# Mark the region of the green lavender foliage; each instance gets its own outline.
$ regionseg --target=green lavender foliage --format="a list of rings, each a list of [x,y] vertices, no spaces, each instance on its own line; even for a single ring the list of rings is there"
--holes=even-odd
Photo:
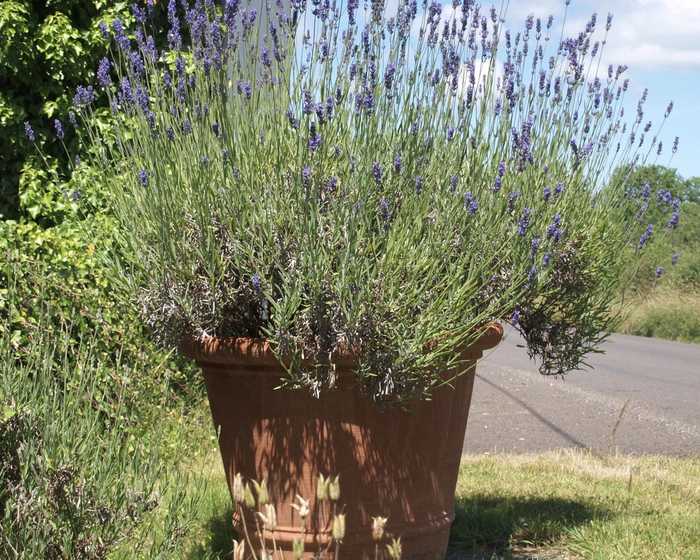
[[[420,8],[409,0],[392,7],[293,3],[290,12],[270,6],[261,14],[230,0],[223,4],[196,2],[185,18],[174,1],[168,4],[170,50],[158,51],[147,45],[147,25],[137,47],[116,27],[111,44],[112,62],[98,74],[97,92],[107,97],[115,115],[112,127],[85,128],[81,138],[101,169],[119,225],[124,275],[138,290],[144,320],[163,343],[176,346],[184,337],[237,336],[268,338],[279,357],[291,361],[286,386],[306,388],[317,395],[336,384],[331,356],[349,349],[357,356],[357,375],[368,394],[381,401],[426,396],[443,380],[439,373],[459,362],[459,349],[473,342],[487,322],[506,318],[524,333],[531,355],[541,358],[543,374],[562,374],[581,365],[616,321],[612,305],[619,292],[627,246],[645,250],[627,215],[631,194],[621,183],[604,186],[613,168],[637,164],[645,137],[642,98],[637,118],[625,126],[621,113],[628,87],[623,68],[600,69],[602,49],[594,18],[579,35],[567,39],[548,24],[529,18],[517,40],[503,29],[498,11],[481,10],[469,1],[450,13],[435,2]],[[82,89],[74,102],[89,125],[93,92]],[[648,140],[640,156],[658,149]]]
[[[61,559],[92,560],[111,558],[171,558],[189,529],[196,512],[196,496],[185,493],[186,478],[178,473],[168,452],[168,444],[180,444],[169,440],[168,422],[161,416],[158,422],[134,427],[135,406],[128,399],[129,372],[127,366],[118,366],[119,375],[114,388],[119,400],[107,413],[102,406],[102,401],[115,399],[101,382],[108,376],[103,370],[115,367],[100,362],[88,337],[76,350],[68,335],[57,335],[36,336],[31,353],[18,355],[7,336],[0,337],[0,557],[9,560]],[[114,556],[126,547],[129,552],[126,556]]]

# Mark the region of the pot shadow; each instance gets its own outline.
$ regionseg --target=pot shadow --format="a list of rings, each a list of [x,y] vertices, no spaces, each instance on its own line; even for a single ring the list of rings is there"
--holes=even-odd
[[[467,499],[458,499],[455,508],[456,516],[451,531],[448,558],[455,560],[491,559],[496,555],[505,558],[535,558],[537,549],[549,547],[568,531],[596,519],[608,518],[612,515],[610,511],[572,500],[553,498],[537,498],[531,499],[508,497],[497,498],[491,495],[477,495]],[[230,560],[232,549],[232,539],[238,538],[232,525],[232,510],[229,506],[226,512],[212,516],[205,525],[210,539],[204,544],[199,545],[187,555],[190,560]],[[517,550],[520,543],[527,552]]]
[[[471,553],[466,556],[457,555],[447,557],[464,558],[491,558],[492,554],[502,555],[509,559],[520,544],[529,550],[550,547],[562,536],[576,527],[586,524],[593,520],[609,518],[613,514],[608,510],[579,501],[556,498],[495,497],[491,495],[478,494],[465,499],[457,499],[455,506],[455,518],[450,535],[450,550],[452,554],[456,552]]]
[[[233,539],[239,540],[232,523],[232,517],[233,511],[231,507],[227,507],[225,512],[219,514],[215,514],[206,521],[205,529],[209,537],[206,543],[201,543],[192,549],[186,557],[190,560],[200,560],[204,558],[208,560],[230,560],[232,555],[232,543]]]

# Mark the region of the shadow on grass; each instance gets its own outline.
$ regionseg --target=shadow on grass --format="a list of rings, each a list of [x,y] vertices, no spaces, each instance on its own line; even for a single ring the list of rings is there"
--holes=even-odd
[[[232,540],[238,537],[234,531],[232,523],[232,515],[233,511],[231,507],[227,507],[225,512],[213,516],[206,522],[205,531],[209,537],[206,543],[198,545],[189,555],[190,560],[198,560],[202,559],[211,560],[230,560],[232,555]]]
[[[458,555],[449,558],[491,558],[492,553],[506,558],[523,557],[511,554],[514,548],[544,549],[553,545],[569,531],[592,520],[609,517],[609,511],[576,501],[557,498],[496,497],[489,495],[476,495],[466,499],[458,499],[456,506],[456,516],[451,530],[450,550]],[[232,539],[237,538],[232,527],[232,511],[229,506],[225,512],[211,517],[206,524],[207,542],[196,547],[188,557],[192,560],[230,560],[232,551]],[[468,556],[460,556],[462,551]]]
[[[557,541],[569,531],[592,520],[609,517],[611,512],[583,502],[556,498],[495,497],[491,495],[476,494],[467,498],[458,499],[456,506],[456,516],[451,530],[450,549],[456,551],[504,555],[508,559],[513,548],[524,547],[537,549],[555,545]]]

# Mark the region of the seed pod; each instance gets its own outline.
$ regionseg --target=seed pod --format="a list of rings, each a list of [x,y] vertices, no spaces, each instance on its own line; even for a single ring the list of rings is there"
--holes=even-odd
[[[389,557],[393,560],[401,560],[402,550],[400,538],[396,538],[392,540],[392,543],[387,545],[387,550]]]
[[[342,541],[345,535],[345,514],[338,514],[333,518],[332,531],[332,535],[334,539],[338,541]]]
[[[233,560],[245,560],[245,540],[238,541],[234,540],[233,543]]]
[[[257,514],[262,521],[265,529],[272,530],[276,529],[276,523],[277,523],[275,506],[271,503],[267,503],[264,507],[264,512],[258,512]]]
[[[256,482],[258,481],[253,481],[257,497],[257,502],[259,507],[263,506],[269,502],[269,498],[267,488],[266,481],[265,479],[260,483]]]
[[[256,504],[255,497],[251,488],[250,484],[246,483],[244,489],[244,502],[247,507],[254,509]]]
[[[234,502],[238,504],[242,504],[245,499],[245,491],[243,479],[241,474],[237,473],[234,478],[232,491]]]
[[[297,511],[302,520],[306,519],[310,512],[310,507],[309,500],[305,499],[298,494],[297,493],[296,498],[298,503],[293,503],[291,507]]]
[[[317,499],[320,501],[324,501],[328,499],[328,485],[329,481],[325,479],[321,473],[318,478],[317,489]]]
[[[384,517],[377,516],[372,518],[372,536],[374,541],[378,542],[382,540],[384,536],[384,531],[388,518]]]
[[[328,490],[329,496],[332,501],[337,501],[340,497],[340,491],[339,476],[337,476],[333,479],[328,479]]]

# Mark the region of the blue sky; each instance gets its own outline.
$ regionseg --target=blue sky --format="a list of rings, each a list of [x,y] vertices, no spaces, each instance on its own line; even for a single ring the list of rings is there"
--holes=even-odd
[[[657,162],[677,168],[683,177],[700,176],[700,0],[572,0],[568,9],[566,31],[568,35],[574,35],[583,28],[593,12],[598,13],[598,26],[603,29],[608,12],[614,15],[613,25],[604,54],[604,62],[629,65],[627,75],[631,80],[628,114],[634,114],[636,102],[645,87],[650,90],[645,114],[656,123],[662,118],[669,101],[674,100],[674,109],[660,137],[665,147],[665,154]],[[509,27],[518,28],[529,13],[545,17],[550,14],[555,16],[555,29],[561,23],[564,12],[564,0],[510,0],[507,21]],[[669,163],[670,149],[675,135],[681,138],[678,152]]]

